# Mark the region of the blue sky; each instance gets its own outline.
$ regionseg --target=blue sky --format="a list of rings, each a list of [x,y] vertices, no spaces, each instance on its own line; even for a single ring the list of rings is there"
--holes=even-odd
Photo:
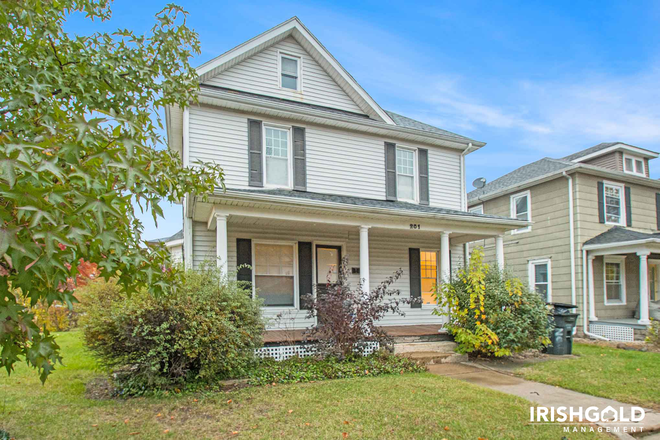
[[[544,157],[560,157],[601,142],[621,141],[660,152],[660,2],[583,2],[565,1],[543,2],[382,2],[287,2],[271,1],[179,1],[190,13],[189,23],[200,35],[203,53],[193,61],[195,67],[296,14],[304,23],[383,108],[486,142],[487,146],[467,157],[468,188],[473,179],[483,176],[490,181],[522,165]],[[68,25],[68,30],[87,34],[90,30],[128,28],[144,32],[153,25],[153,16],[166,2],[116,0],[111,22],[103,24],[87,22],[75,16]],[[144,219],[146,239],[170,235],[182,227],[180,206],[166,209],[166,217],[157,230],[148,218]],[[660,167],[651,163],[651,177],[660,178]]]

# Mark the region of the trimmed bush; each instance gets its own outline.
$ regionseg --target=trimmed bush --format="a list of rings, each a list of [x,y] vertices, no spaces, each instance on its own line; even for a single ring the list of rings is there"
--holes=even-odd
[[[440,307],[434,311],[434,314],[448,316],[449,320],[447,329],[454,336],[460,352],[473,354],[499,357],[531,349],[541,349],[550,343],[548,336],[551,328],[548,318],[548,308],[539,294],[529,289],[518,279],[483,262],[483,251],[478,248],[473,251],[468,268],[460,269],[450,282],[442,284],[436,292]]]
[[[272,359],[263,359],[258,367],[249,374],[249,383],[253,385],[263,385],[275,383],[291,383],[317,381],[331,379],[341,379],[359,377],[369,377],[387,374],[400,374],[412,372],[425,372],[425,367],[408,358],[392,355],[384,349],[378,352],[367,356],[354,355],[349,358],[340,359],[331,355],[322,359],[311,357],[302,358],[294,357],[284,361],[276,361]]]
[[[117,370],[114,375],[115,383],[123,394],[135,395],[158,389],[177,388],[192,382],[204,382],[245,375],[250,366],[255,362],[254,349],[261,347],[263,328],[259,302],[251,299],[251,292],[245,289],[244,283],[228,280],[210,266],[200,271],[186,271],[184,286],[171,294],[155,297],[147,292],[141,291],[128,296],[113,282],[98,281],[90,284],[82,296],[83,315],[80,320],[87,346],[99,359],[102,365]]]
[[[654,348],[660,349],[660,321],[652,320],[647,332],[647,337],[644,341],[654,346]]]

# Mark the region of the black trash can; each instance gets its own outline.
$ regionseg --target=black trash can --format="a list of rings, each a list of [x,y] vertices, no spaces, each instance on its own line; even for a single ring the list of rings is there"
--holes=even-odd
[[[553,307],[553,311],[549,318],[555,326],[550,335],[551,344],[547,349],[547,354],[560,355],[572,354],[572,339],[573,331],[576,325],[579,314],[571,311],[577,307],[576,305],[561,303],[547,303]]]

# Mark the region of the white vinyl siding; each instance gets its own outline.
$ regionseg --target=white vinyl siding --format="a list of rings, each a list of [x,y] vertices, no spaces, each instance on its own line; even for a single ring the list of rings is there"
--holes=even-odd
[[[307,168],[307,191],[314,192],[385,200],[385,190],[384,140],[380,137],[317,126],[306,126]],[[191,106],[190,111],[190,163],[194,165],[197,160],[214,161],[224,167],[226,188],[248,189],[247,118],[263,120],[261,116],[240,114],[204,106]],[[461,189],[460,152],[452,150],[429,146],[422,146],[428,149],[429,163],[429,183],[430,205],[452,209],[461,209]],[[287,125],[286,121],[264,120],[265,126],[271,123]]]
[[[262,51],[208,80],[206,84],[232,89],[319,105],[364,114],[362,110],[326,72],[293,38],[290,37]],[[280,54],[286,54],[300,58],[301,76],[299,80],[298,91],[280,87]]]

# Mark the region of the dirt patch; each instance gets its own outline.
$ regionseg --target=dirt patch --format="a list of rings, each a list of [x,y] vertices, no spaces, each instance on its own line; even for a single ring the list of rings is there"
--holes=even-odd
[[[599,347],[610,348],[639,351],[646,352],[660,352],[660,347],[655,346],[651,344],[641,341],[628,342],[610,341],[605,341],[589,339],[575,338],[574,341],[576,343],[599,346]]]
[[[97,377],[87,382],[86,386],[86,390],[85,394],[86,398],[94,400],[103,400],[112,399],[115,395],[115,388],[106,377]]]

